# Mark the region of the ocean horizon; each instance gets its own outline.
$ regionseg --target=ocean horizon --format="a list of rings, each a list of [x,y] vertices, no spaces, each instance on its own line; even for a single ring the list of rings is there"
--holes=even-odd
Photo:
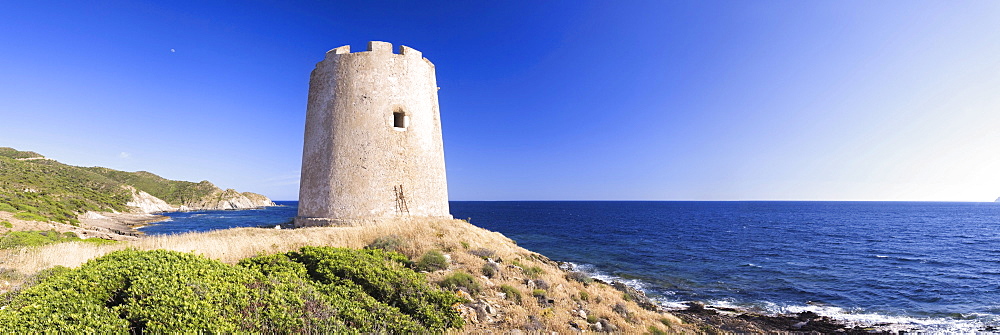
[[[1000,326],[1000,203],[982,202],[775,201],[451,201],[452,216],[508,236],[521,246],[606,281],[618,280],[642,290],[665,308],[682,308],[691,301],[761,313],[776,314],[812,311],[852,325],[877,326],[887,330],[972,332]],[[212,230],[244,226],[272,226],[290,221],[295,216],[297,201],[276,202],[284,206],[253,210],[165,213],[171,220],[141,229],[150,235]]]

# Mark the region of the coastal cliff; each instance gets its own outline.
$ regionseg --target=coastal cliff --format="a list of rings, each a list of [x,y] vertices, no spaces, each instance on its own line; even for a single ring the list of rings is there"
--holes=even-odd
[[[223,190],[217,189],[205,196],[179,205],[174,205],[148,193],[130,186],[124,186],[130,191],[132,198],[126,205],[132,208],[133,212],[144,213],[152,213],[205,210],[237,210],[275,206],[277,205],[264,195],[248,192],[241,193],[231,189]]]

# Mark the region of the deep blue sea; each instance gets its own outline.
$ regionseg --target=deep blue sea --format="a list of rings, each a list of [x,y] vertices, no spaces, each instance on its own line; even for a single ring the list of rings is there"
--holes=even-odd
[[[622,281],[642,289],[666,307],[680,307],[682,302],[693,301],[770,313],[792,313],[808,310],[862,325],[890,323],[893,330],[976,331],[988,326],[1000,327],[1000,203],[879,202],[540,202],[451,202],[452,215],[514,239],[521,246],[560,261],[569,262],[599,278]],[[148,234],[157,234],[279,224],[294,218],[296,202],[284,202],[285,206],[259,210],[171,213],[172,221],[142,229]]]
[[[138,229],[147,235],[180,234],[178,233],[205,231],[243,227],[270,227],[291,221],[296,215],[298,201],[274,201],[279,206],[248,210],[226,210],[181,212],[163,213],[159,214],[169,217],[169,220],[140,228]]]

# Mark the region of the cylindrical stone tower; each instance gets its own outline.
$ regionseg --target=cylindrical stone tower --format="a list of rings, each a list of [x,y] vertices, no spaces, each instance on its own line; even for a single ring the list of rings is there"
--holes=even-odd
[[[295,226],[332,226],[357,225],[404,217],[451,217],[449,210],[442,136],[434,65],[415,49],[401,45],[399,54],[394,54],[390,43],[373,41],[368,44],[368,51],[351,53],[348,45],[328,51],[324,60],[317,64],[311,75],[306,121],[298,214]]]

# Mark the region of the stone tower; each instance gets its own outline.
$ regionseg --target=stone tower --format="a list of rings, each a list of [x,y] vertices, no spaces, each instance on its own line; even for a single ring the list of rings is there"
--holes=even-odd
[[[449,210],[442,136],[434,65],[417,50],[402,45],[395,55],[389,42],[369,42],[367,51],[351,53],[349,45],[331,49],[311,73],[305,132],[298,214],[295,220],[296,227],[357,225],[404,217],[451,217]]]

